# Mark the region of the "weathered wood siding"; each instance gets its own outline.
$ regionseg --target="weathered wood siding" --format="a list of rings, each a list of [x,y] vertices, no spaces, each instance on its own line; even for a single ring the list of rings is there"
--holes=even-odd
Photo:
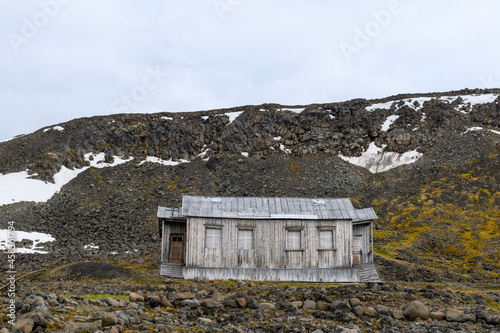
[[[361,245],[361,249],[362,259],[363,263],[373,263],[373,254],[371,250],[371,226],[370,222],[365,224],[358,224],[353,226],[353,236],[361,236],[362,240]]]
[[[352,225],[350,220],[270,220],[232,219],[189,217],[187,224],[187,239],[186,266],[197,267],[209,267],[242,268],[249,267],[275,269],[316,268],[350,268],[352,264]],[[221,229],[221,249],[206,249],[206,231],[207,227]],[[333,249],[319,249],[319,232],[323,228],[328,228],[334,232]],[[239,229],[244,230],[253,230],[253,249],[238,249]],[[300,232],[300,248],[291,251],[287,246],[287,235],[288,231]]]
[[[241,267],[227,268],[197,267],[187,267],[182,267],[182,272],[185,279],[196,279],[221,280],[234,279],[260,281],[290,281],[313,282],[360,282],[358,268],[337,268],[309,269],[305,268],[297,269],[274,269],[252,268],[239,268]]]
[[[174,222],[164,221],[162,222],[163,226],[162,248],[161,261],[162,263],[166,263],[170,261],[170,243],[171,235],[184,235],[184,258],[186,258],[186,246],[187,242],[186,231],[186,223],[180,223]]]

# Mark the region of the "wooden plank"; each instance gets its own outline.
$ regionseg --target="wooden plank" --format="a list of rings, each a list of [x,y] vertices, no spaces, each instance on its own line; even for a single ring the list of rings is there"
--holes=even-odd
[[[244,279],[258,281],[282,281],[338,283],[345,282],[358,282],[358,270],[354,268],[348,269],[259,269],[255,269],[238,267],[230,268],[214,268],[192,267],[184,267],[182,271],[185,278],[190,279],[198,278],[211,280],[220,279],[228,280],[229,279]]]

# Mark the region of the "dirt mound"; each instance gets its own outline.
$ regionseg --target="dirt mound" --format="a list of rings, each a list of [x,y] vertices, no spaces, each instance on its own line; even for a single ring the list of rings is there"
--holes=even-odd
[[[42,275],[41,278],[60,280],[74,280],[93,279],[98,280],[123,279],[134,278],[138,276],[138,273],[129,268],[125,268],[109,264],[94,262],[78,262],[58,267],[47,272]]]

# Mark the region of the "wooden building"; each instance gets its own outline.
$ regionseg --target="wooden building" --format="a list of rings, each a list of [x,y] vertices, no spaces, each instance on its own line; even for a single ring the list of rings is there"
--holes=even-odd
[[[264,197],[216,197],[184,196],[181,208],[159,207],[158,214],[162,239],[161,268],[159,274],[179,278],[198,279],[234,279],[280,281],[339,282],[357,282],[380,281],[373,263],[373,249],[372,222],[378,218],[372,208],[355,209],[349,199],[345,198],[286,198]]]

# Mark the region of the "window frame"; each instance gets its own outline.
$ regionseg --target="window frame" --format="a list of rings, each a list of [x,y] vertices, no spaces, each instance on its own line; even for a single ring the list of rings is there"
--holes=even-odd
[[[304,228],[302,227],[287,227],[285,228],[286,232],[286,242],[285,247],[286,245],[285,251],[304,251],[303,242],[303,232]],[[299,242],[298,248],[291,248],[291,246],[290,237],[291,233],[298,233],[299,237],[298,236]],[[294,245],[297,242],[293,242]],[[297,238],[296,236],[295,239]]]
[[[253,250],[255,247],[254,227],[238,227],[238,231],[237,248],[239,250]],[[250,248],[242,247],[241,246],[241,233],[244,232],[251,232],[250,241]],[[245,245],[247,245],[248,237],[243,237],[245,240]]]
[[[205,241],[204,248],[207,249],[213,249],[222,250],[222,226],[216,225],[206,225],[205,228]],[[208,238],[211,237],[213,241],[215,239],[217,235],[209,235],[209,231],[214,231],[212,230],[217,230],[218,232],[218,243],[219,247],[208,247]],[[212,244],[215,245],[215,243]]]
[[[333,227],[318,227],[318,246],[317,250],[320,251],[335,251],[337,250],[336,245],[337,245],[336,238],[336,227],[332,226]],[[332,237],[331,242],[331,247],[322,247],[321,244],[321,233],[323,232],[330,232]]]

